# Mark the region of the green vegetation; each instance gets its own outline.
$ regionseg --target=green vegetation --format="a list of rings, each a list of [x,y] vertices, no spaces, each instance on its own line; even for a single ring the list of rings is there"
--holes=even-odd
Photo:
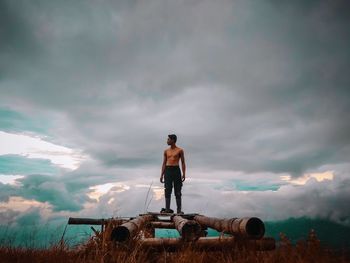
[[[63,262],[67,263],[100,262],[104,263],[121,262],[129,263],[144,262],[153,262],[182,263],[186,262],[201,263],[224,262],[228,263],[233,262],[247,262],[252,263],[259,262],[285,262],[289,263],[296,262],[337,262],[335,263],[349,262],[349,251],[330,249],[324,246],[317,237],[314,231],[310,231],[305,240],[300,240],[294,244],[284,234],[280,234],[277,249],[270,251],[257,251],[241,245],[235,242],[232,247],[218,250],[210,250],[212,249],[201,250],[190,244],[186,245],[175,251],[168,251],[164,249],[152,249],[145,250],[138,241],[142,236],[141,234],[127,244],[117,245],[109,240],[111,229],[116,225],[108,225],[103,233],[95,230],[95,235],[83,243],[74,246],[70,246],[62,240],[46,248],[17,247],[10,244],[0,245],[0,261],[4,263],[11,262]]]

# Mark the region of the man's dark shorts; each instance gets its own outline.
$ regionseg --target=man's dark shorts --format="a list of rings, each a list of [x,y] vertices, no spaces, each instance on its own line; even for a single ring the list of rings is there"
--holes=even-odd
[[[165,197],[170,199],[172,191],[172,187],[174,187],[175,196],[178,198],[181,197],[182,180],[181,171],[179,166],[166,166],[165,169],[165,177],[164,175],[165,181]]]

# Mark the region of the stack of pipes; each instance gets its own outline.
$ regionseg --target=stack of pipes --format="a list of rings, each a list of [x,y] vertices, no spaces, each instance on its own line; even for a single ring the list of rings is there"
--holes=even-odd
[[[125,243],[131,240],[142,232],[144,237],[139,240],[142,248],[163,249],[176,249],[185,245],[191,244],[195,248],[202,249],[231,248],[236,245],[242,245],[259,250],[274,250],[276,241],[272,238],[264,238],[265,229],[264,224],[260,219],[255,217],[222,219],[213,217],[208,217],[197,214],[186,214],[184,215],[172,214],[148,213],[146,214],[141,214],[137,217],[129,220],[124,220],[122,224],[113,229],[110,237],[112,241],[119,243]],[[176,229],[179,233],[181,238],[155,238],[155,228]],[[82,219],[70,218],[68,224],[86,223],[105,224],[107,220],[101,219],[97,220],[93,219]],[[219,237],[206,237],[206,229],[209,227],[223,234]]]

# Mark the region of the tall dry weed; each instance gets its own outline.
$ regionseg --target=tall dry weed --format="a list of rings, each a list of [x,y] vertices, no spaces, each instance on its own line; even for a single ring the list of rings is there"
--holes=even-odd
[[[328,262],[341,263],[350,262],[346,255],[342,253],[322,247],[320,241],[313,230],[309,233],[307,240],[302,240],[294,245],[290,241],[284,234],[280,234],[280,239],[278,247],[272,251],[258,251],[242,246],[232,246],[232,248],[213,251],[201,250],[196,249],[190,245],[184,246],[176,251],[172,251],[151,249],[146,250],[141,247],[138,241],[142,236],[142,232],[127,244],[116,244],[110,241],[109,237],[113,228],[121,224],[121,220],[111,220],[105,227],[104,231],[95,231],[95,236],[91,237],[86,243],[74,247],[70,247],[63,242],[46,249],[17,248],[9,246],[0,246],[0,263],[7,263],[13,262],[40,263],[55,262],[74,263],[117,263],[121,262],[126,263],[142,263],[146,262],[157,263],[208,263],[217,262],[230,263],[234,262],[241,263],[275,263],[284,262],[288,263],[315,262],[319,263]]]

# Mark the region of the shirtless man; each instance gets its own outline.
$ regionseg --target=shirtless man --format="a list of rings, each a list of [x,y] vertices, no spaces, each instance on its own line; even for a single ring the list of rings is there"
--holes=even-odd
[[[167,143],[170,147],[164,151],[164,158],[161,171],[160,182],[165,184],[165,209],[162,209],[162,212],[169,213],[173,212],[170,208],[171,195],[172,191],[172,187],[174,186],[175,198],[176,196],[177,212],[178,214],[183,213],[181,210],[181,192],[182,184],[185,180],[186,167],[185,162],[184,153],[183,149],[176,146],[177,136],[173,134],[168,135]],[[179,165],[179,161],[181,158],[182,172],[182,177],[181,172]]]

